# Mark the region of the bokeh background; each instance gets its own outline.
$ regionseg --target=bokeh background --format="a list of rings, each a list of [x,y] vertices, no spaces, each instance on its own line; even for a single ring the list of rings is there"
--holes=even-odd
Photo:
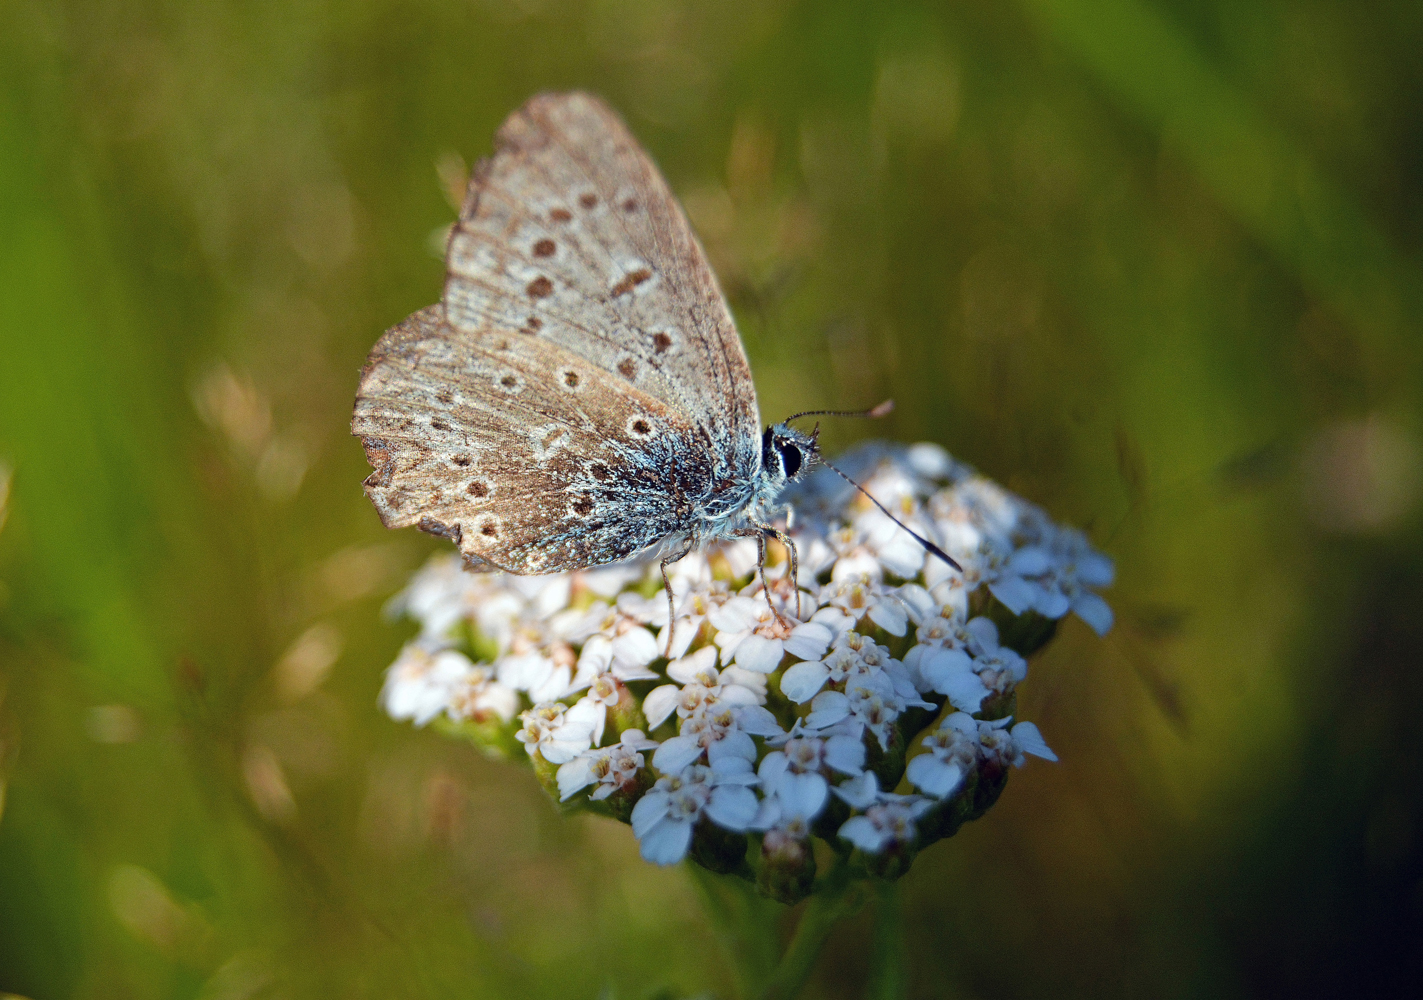
[[[377,0],[190,3],[179,0],[5,0],[0,5],[0,867],[0,990],[47,998],[726,997],[732,980],[685,873],[643,865],[625,826],[560,818],[526,770],[386,719],[375,708],[382,672],[412,628],[380,618],[382,604],[440,541],[382,529],[359,487],[367,466],[347,427],[358,367],[382,329],[438,298],[450,195],[505,115],[540,88],[591,87],[620,108],[686,203],[734,305],[769,419],[801,408],[901,403],[881,426],[829,425],[831,451],[867,434],[938,442],[1090,534],[1118,560],[1117,628],[1103,641],[1073,622],[1036,665],[1021,698],[1063,760],[1016,772],[997,810],[924,855],[906,880],[911,996],[920,997],[1416,996],[1423,987],[1423,442],[1418,395],[1423,384],[1423,6],[1409,0],[1125,0],[946,3]],[[854,997],[864,987],[867,923],[835,936],[807,996]]]

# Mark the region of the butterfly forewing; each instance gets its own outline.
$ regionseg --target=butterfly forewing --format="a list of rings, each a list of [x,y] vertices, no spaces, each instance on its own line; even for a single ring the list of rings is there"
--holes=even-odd
[[[512,336],[480,339],[449,328],[436,305],[416,314],[386,333],[372,351],[362,378],[352,427],[363,439],[373,468],[365,488],[388,527],[414,526],[453,539],[473,564],[520,573],[549,572],[619,561],[674,534],[687,516],[685,480],[697,478],[678,458],[690,446],[692,430],[675,411],[650,395],[628,387],[579,356],[552,345],[535,345]],[[560,388],[553,398],[530,387],[551,382]]]
[[[701,415],[726,461],[753,468],[759,421],[749,368],[734,324],[701,248],[666,182],[614,112],[591,95],[577,93],[536,96],[506,121],[497,135],[495,155],[478,169],[450,241],[445,303],[450,324],[469,331],[514,330],[559,344],[688,415]]]

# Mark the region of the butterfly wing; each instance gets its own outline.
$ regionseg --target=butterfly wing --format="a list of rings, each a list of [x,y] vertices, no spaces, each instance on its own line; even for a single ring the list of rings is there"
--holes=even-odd
[[[707,434],[728,475],[751,476],[758,466],[760,428],[753,381],[738,333],[700,244],[663,177],[615,113],[594,96],[576,93],[538,95],[509,117],[497,133],[495,154],[478,168],[449,243],[444,303],[449,324],[467,331],[520,331],[571,351],[629,385],[662,400]]]
[[[387,527],[415,526],[455,541],[472,566],[522,573],[545,573],[616,562],[680,534],[693,515],[687,485],[702,482],[710,469],[693,447],[694,431],[672,408],[565,349],[512,334],[473,335],[449,326],[438,304],[416,313],[384,335],[371,352],[362,377],[352,424],[374,469],[365,488]]]
[[[351,423],[375,469],[365,488],[388,527],[411,525],[454,539],[471,563],[521,573],[560,571],[613,562],[657,546],[672,548],[694,535],[699,519],[732,511],[745,502],[759,466],[759,418],[748,364],[724,300],[689,225],[661,176],[614,113],[594,97],[578,94],[537,96],[508,119],[497,135],[495,155],[478,169],[450,241],[444,303],[417,313],[385,334],[369,355]]]

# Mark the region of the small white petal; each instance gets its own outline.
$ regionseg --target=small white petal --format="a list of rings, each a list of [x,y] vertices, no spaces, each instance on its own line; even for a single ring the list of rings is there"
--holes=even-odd
[[[762,760],[758,768],[758,775],[764,787],[771,788],[777,787],[782,776],[787,772],[788,762],[785,753],[779,750],[768,753]]]
[[[964,627],[977,645],[979,652],[991,652],[999,649],[999,634],[996,624],[990,619],[983,616],[972,618]]]
[[[783,657],[784,649],[784,641],[777,639],[769,639],[757,634],[751,634],[739,644],[735,653],[735,664],[744,669],[765,674],[769,674],[775,670]]]
[[[1106,587],[1111,585],[1114,579],[1114,565],[1111,559],[1099,553],[1091,552],[1079,557],[1076,561],[1076,576],[1079,583],[1094,587]]]
[[[925,588],[913,583],[903,585],[897,589],[896,595],[909,611],[911,617],[918,625],[926,618],[937,614],[939,608],[938,604]]]
[[[832,792],[853,808],[864,809],[875,803],[879,796],[878,783],[875,774],[871,771],[866,771],[857,777],[834,786]]]
[[[908,764],[906,773],[911,783],[926,793],[941,799],[953,793],[962,783],[965,776],[958,763],[941,761],[932,754],[924,753],[911,759]]]
[[[903,636],[907,630],[908,616],[906,609],[896,600],[887,597],[876,602],[869,612],[870,619],[891,634],[897,636]]]
[[[707,619],[719,632],[734,632],[752,629],[759,624],[758,608],[752,599],[738,596],[732,598],[723,604],[709,609]]]
[[[654,748],[659,745],[657,741],[647,738],[643,731],[635,728],[630,728],[622,731],[619,737],[619,741],[622,746],[634,751],[641,751]]]
[[[760,780],[754,769],[753,761],[742,756],[733,756],[720,757],[712,766],[718,784],[727,783],[741,785],[754,785],[759,784]]]
[[[645,628],[631,628],[613,640],[612,647],[614,668],[635,669],[643,667],[657,658],[659,654],[657,642],[652,633]]]
[[[705,810],[708,817],[722,827],[735,831],[743,831],[748,829],[757,816],[759,805],[756,795],[750,788],[731,785],[720,785],[713,789]]]
[[[791,666],[782,675],[780,683],[781,691],[788,699],[797,704],[801,704],[813,698],[821,689],[830,675],[824,663],[819,661],[805,661]]]
[[[555,764],[561,764],[571,760],[589,748],[589,740],[586,736],[578,739],[552,739],[541,743],[538,748],[539,752],[548,763]]]
[[[929,689],[946,693],[941,687],[949,682],[949,678],[964,674],[972,674],[973,660],[964,649],[929,648],[920,659],[918,671]]]
[[[812,710],[805,718],[806,726],[813,728],[821,728],[835,724],[849,715],[851,710],[850,701],[844,693],[833,691],[821,691],[812,701]]]
[[[686,854],[691,842],[692,834],[692,826],[690,822],[665,819],[648,831],[647,835],[639,839],[640,852],[642,857],[649,862],[663,866],[671,865],[681,861]]]
[[[1034,605],[1040,593],[1041,589],[1015,575],[1007,575],[989,583],[989,590],[1002,604],[1015,614],[1021,614]]]
[[[1067,595],[1059,590],[1041,590],[1035,604],[1035,609],[1047,618],[1056,619],[1063,617],[1071,609],[1071,602]]]
[[[972,713],[980,710],[983,699],[989,695],[989,690],[973,671],[955,672],[944,675],[940,684],[935,689],[938,693],[946,695],[954,707],[965,712]]]
[[[777,796],[781,799],[783,811],[788,815],[811,819],[820,813],[828,799],[829,786],[824,777],[816,773],[787,774],[779,784],[777,790]]]
[[[670,796],[666,792],[653,788],[641,797],[634,806],[630,818],[630,824],[635,837],[641,840],[650,828],[666,817]]]
[[[594,781],[592,770],[592,761],[589,757],[581,756],[560,766],[556,776],[561,801],[565,800]]]
[[[750,736],[739,730],[732,730],[708,746],[708,762],[714,767],[718,767],[727,757],[739,757],[754,762],[757,752],[755,745]]]
[[[1011,573],[1018,576],[1039,576],[1047,572],[1053,567],[1054,561],[1049,552],[1041,546],[1030,545],[1016,550],[1008,559],[1007,566]]]
[[[841,734],[832,736],[826,740],[824,750],[824,760],[830,767],[847,775],[858,776],[862,771],[865,763],[866,751],[864,744],[859,738]]]
[[[643,703],[643,711],[649,729],[655,729],[675,711],[680,690],[679,685],[669,684],[657,687],[646,696]]]
[[[738,706],[734,711],[738,726],[745,732],[754,736],[768,737],[781,735],[784,731],[773,713],[763,707],[752,705]]]
[[[1031,722],[1020,722],[1013,726],[1010,731],[1016,746],[1022,753],[1031,754],[1047,760],[1056,762],[1058,758],[1054,752],[1047,746],[1037,726]]]
[[[823,656],[834,638],[834,634],[828,626],[822,623],[812,621],[796,626],[785,641],[785,651],[802,660],[818,660]]]
[[[854,816],[845,822],[839,830],[839,836],[867,853],[878,853],[885,841],[885,834],[867,818],[863,816]]]
[[[655,752],[652,763],[662,774],[676,774],[701,757],[703,751],[697,739],[691,736],[677,736],[663,742]]]
[[[670,662],[665,670],[668,678],[682,684],[692,683],[698,676],[715,667],[717,655],[716,648],[706,645],[689,656]]]
[[[1099,635],[1105,635],[1112,627],[1114,620],[1113,612],[1105,600],[1092,592],[1082,591],[1072,603],[1072,610]]]

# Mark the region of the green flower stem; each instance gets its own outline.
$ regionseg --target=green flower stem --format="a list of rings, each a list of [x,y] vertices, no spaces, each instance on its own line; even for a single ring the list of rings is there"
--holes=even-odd
[[[848,867],[842,858],[810,898],[789,944],[770,977],[763,981],[760,990],[750,995],[760,1000],[790,1000],[798,995],[812,971],[821,948],[835,926],[860,910],[866,900],[867,892],[864,881],[852,881],[849,877]]]
[[[876,884],[872,959],[867,996],[873,1000],[903,1000],[907,995],[907,969],[903,912],[898,881],[885,881]]]
[[[731,960],[736,975],[738,996],[749,999],[758,995],[761,984],[768,980],[775,965],[778,939],[777,918],[784,907],[760,896],[752,883],[734,876],[718,875],[689,860],[686,865],[702,897],[705,911],[724,952]]]

